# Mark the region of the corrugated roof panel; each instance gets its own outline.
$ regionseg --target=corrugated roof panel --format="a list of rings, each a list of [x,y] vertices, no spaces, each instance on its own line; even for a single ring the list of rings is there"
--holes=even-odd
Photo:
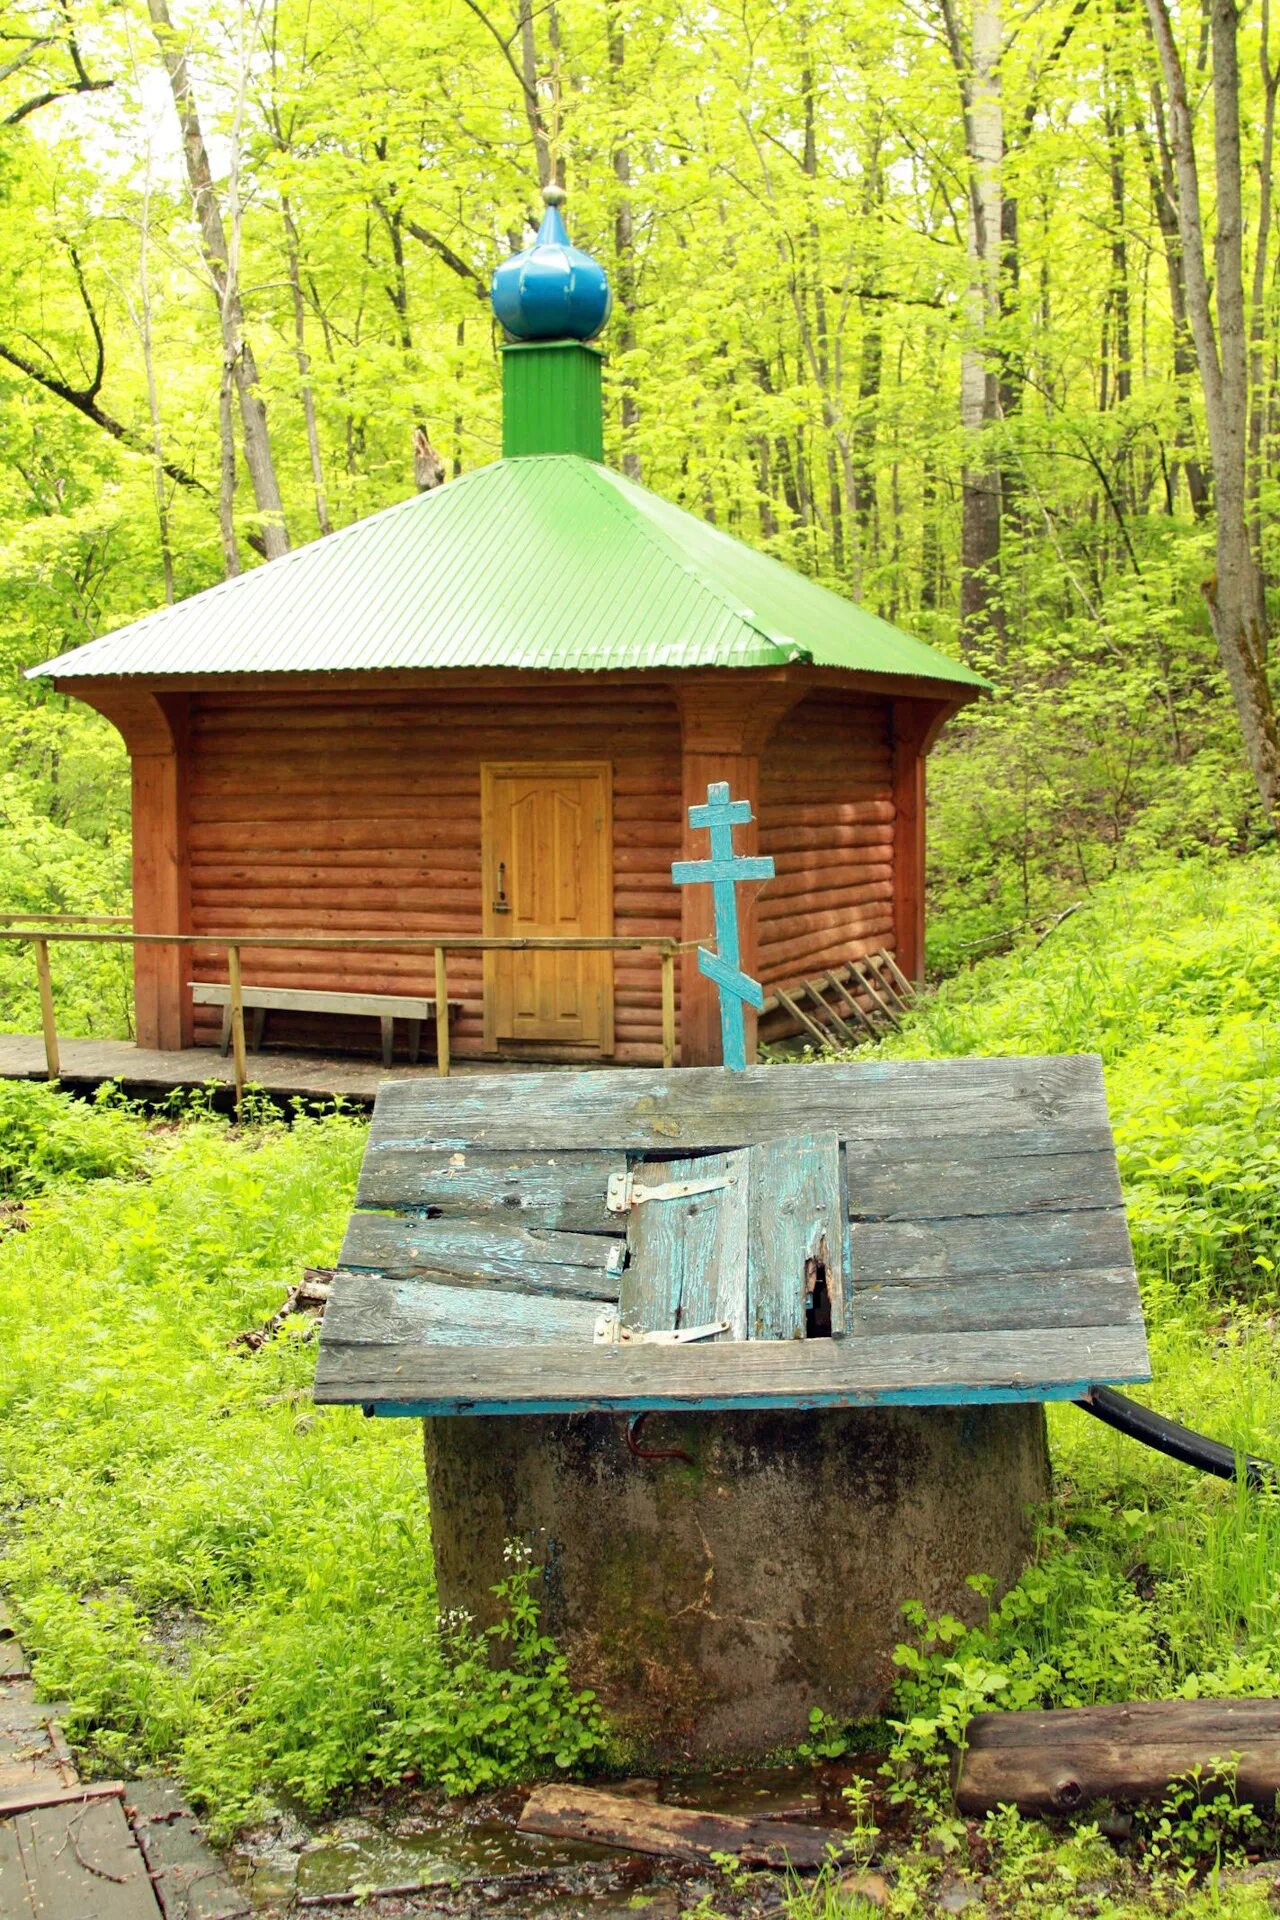
[[[982,686],[978,677],[933,649],[602,466],[573,455],[539,455],[501,461],[398,505],[32,669],[61,678],[410,668],[639,669],[766,666],[801,657],[826,665]]]

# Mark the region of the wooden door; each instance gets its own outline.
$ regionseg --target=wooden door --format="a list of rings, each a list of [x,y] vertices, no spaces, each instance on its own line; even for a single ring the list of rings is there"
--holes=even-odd
[[[482,768],[484,934],[511,937],[611,936],[613,929],[611,782],[608,763],[489,764]],[[613,969],[609,952],[553,951],[485,954],[485,1045],[491,1049],[515,1045],[609,1054],[613,1045]]]

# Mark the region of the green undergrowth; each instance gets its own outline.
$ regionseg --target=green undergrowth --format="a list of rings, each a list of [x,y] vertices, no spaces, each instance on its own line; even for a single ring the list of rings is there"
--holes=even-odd
[[[1227,864],[1188,863],[1113,881],[1043,941],[951,979],[880,1050],[891,1057],[1098,1052],[1102,1057],[1149,1332],[1153,1382],[1129,1390],[1170,1415],[1241,1450],[1280,1460],[1280,858],[1270,853]],[[950,1813],[945,1758],[975,1711],[1159,1698],[1280,1694],[1280,1495],[1206,1477],[1125,1439],[1070,1405],[1048,1409],[1056,1482],[1031,1569],[976,1627],[911,1611],[900,1649],[891,1791],[948,1852],[968,1861],[975,1839]],[[1278,1841],[1274,1822],[1263,1827],[1226,1792],[1207,1817],[1183,1788],[1137,1828],[1138,1854],[1148,1868],[1181,1877]]]
[[[93,1107],[41,1086],[0,1090],[0,1566],[46,1693],[71,1701],[70,1729],[89,1765],[112,1771],[171,1769],[223,1834],[273,1802],[317,1807],[358,1787],[414,1779],[459,1792],[586,1761],[602,1751],[592,1702],[574,1699],[517,1563],[507,1584],[503,1638],[488,1643],[466,1622],[437,1620],[417,1426],[310,1406],[314,1324],[299,1316],[256,1352],[235,1339],[274,1315],[302,1266],[331,1264],[349,1208],[365,1127],[346,1113],[233,1128],[200,1104],[156,1121],[108,1097]],[[1110,883],[1044,941],[951,979],[882,1051],[895,1056],[1099,1051],[1103,1056],[1150,1331],[1154,1380],[1141,1396],[1192,1425],[1263,1457],[1280,1454],[1280,1172],[1280,859],[1261,855],[1220,866],[1185,864]],[[1049,1413],[1057,1479],[1032,1568],[974,1627],[915,1614],[904,1622],[892,1775],[880,1788],[911,1821],[927,1876],[995,1871],[1028,1910],[1069,1911],[1092,1853],[1012,1826],[992,1838],[952,1817],[943,1760],[975,1710],[1186,1694],[1280,1694],[1280,1499],[1195,1475],[1063,1406]],[[1140,1872],[1202,1872],[1258,1843],[1227,1798],[1210,1817],[1175,1799],[1137,1830]],[[840,1729],[817,1728],[815,1753],[840,1747]]]
[[[591,1703],[572,1696],[518,1565],[508,1581],[502,1631],[494,1646],[465,1622],[436,1620],[419,1426],[310,1406],[315,1324],[299,1316],[256,1352],[234,1339],[273,1315],[303,1266],[332,1263],[351,1202],[366,1126],[344,1113],[235,1130],[198,1107],[194,1117],[155,1124],[111,1101],[92,1107],[40,1086],[0,1088],[0,1193],[19,1199],[0,1245],[0,1583],[8,1586],[45,1695],[70,1700],[69,1733],[91,1767],[115,1773],[162,1767],[177,1773],[221,1834],[282,1798],[313,1808],[356,1786],[421,1778],[461,1792],[579,1761],[597,1741]]]

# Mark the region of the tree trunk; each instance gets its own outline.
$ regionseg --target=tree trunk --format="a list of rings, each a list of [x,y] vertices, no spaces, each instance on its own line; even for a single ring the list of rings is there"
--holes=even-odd
[[[1165,0],[1146,0],[1166,90],[1189,312],[1204,398],[1213,472],[1216,519],[1216,572],[1203,589],[1224,670],[1233,696],[1255,784],[1269,821],[1280,825],[1280,742],[1265,666],[1265,616],[1261,578],[1248,535],[1246,477],[1248,378],[1243,269],[1239,107],[1238,16],[1232,0],[1210,0],[1216,206],[1214,253],[1216,336],[1202,232],[1198,166],[1184,72]]]
[[[1105,100],[1104,117],[1108,154],[1108,168],[1111,210],[1110,260],[1111,270],[1108,301],[1112,317],[1115,352],[1115,403],[1121,407],[1130,400],[1132,389],[1132,361],[1129,274],[1126,234],[1127,218],[1123,121],[1109,71],[1104,74]]]
[[[420,422],[413,428],[412,439],[414,478],[415,488],[419,493],[434,490],[444,483],[445,475],[445,462],[432,444],[425,424]]]
[[[520,73],[524,111],[534,147],[540,187],[556,182],[563,185],[562,168],[558,166],[552,137],[542,108],[539,60],[535,31],[535,0],[518,0],[518,34],[520,46]],[[549,8],[550,30],[554,41],[558,39],[558,20],[553,6]],[[558,74],[553,79],[553,120],[558,120]]]
[[[884,351],[883,300],[871,296],[881,294],[881,247],[868,248],[866,291],[859,301],[862,317],[855,441],[852,450],[854,486],[851,508],[856,520],[860,552],[864,559],[875,547],[876,466],[875,457]],[[867,234],[879,233],[879,217],[884,201],[884,177],[881,162],[881,130],[877,120],[873,130],[871,147],[867,159],[860,207]]]
[[[219,386],[219,427],[220,455],[218,504],[220,533],[225,577],[230,578],[240,574],[240,565],[234,518],[234,504],[236,488],[236,451],[233,419],[232,396],[234,373],[230,362],[224,359]]]
[[[399,343],[407,361],[413,347],[403,241],[404,237],[404,217],[398,201],[397,187],[395,181],[387,181],[384,199],[381,188],[374,204],[388,236],[392,259],[392,278],[386,289],[387,296],[397,317]],[[384,135],[373,141],[373,153],[384,167],[388,161],[389,143]]]
[[[1001,23],[999,0],[974,0],[972,29],[967,50],[953,0],[942,0],[948,45],[960,89],[968,167],[968,245],[970,265],[967,336],[961,363],[961,414],[968,447],[962,479],[961,627],[964,644],[1005,638],[1000,573],[1001,493],[999,465],[991,442],[999,411],[998,374],[991,339],[999,319],[1003,129],[1000,69]]]
[[[139,247],[138,307],[133,316],[142,348],[152,443],[152,474],[166,603],[172,605],[175,599],[175,579],[163,456],[162,424],[153,348],[150,278],[150,216],[152,181],[152,152],[148,141],[145,165]]]
[[[313,387],[310,375],[310,360],[306,344],[305,307],[300,275],[300,252],[297,233],[288,196],[283,195],[281,204],[287,263],[294,315],[295,353],[311,468],[317,522],[322,537],[332,532],[328,509]]]
[[[640,457],[634,443],[639,414],[634,377],[628,362],[636,347],[634,222],[631,195],[632,174],[629,146],[620,138],[613,146],[612,165],[615,187],[614,236],[614,288],[616,299],[615,338],[617,355],[622,360],[620,407],[622,434],[621,469],[625,475],[638,482],[641,478]],[[607,0],[608,57],[616,128],[624,127],[627,121],[623,92],[626,46],[624,24],[619,0]]]
[[[239,401],[245,460],[254,494],[266,555],[269,560],[288,552],[289,542],[255,358],[245,332],[239,286],[216,193],[184,47],[179,42],[165,0],[148,0],[148,9],[180,122],[187,176],[201,234],[205,261],[217,296],[225,359],[233,375]]]
[[[1205,519],[1211,506],[1207,478],[1195,450],[1195,428],[1187,387],[1198,371],[1188,315],[1186,285],[1172,156],[1169,149],[1163,105],[1157,86],[1152,87],[1152,105],[1156,137],[1155,148],[1140,113],[1134,115],[1134,128],[1144,160],[1153,206],[1162,239],[1170,298],[1177,425],[1176,440],[1194,518]]]
[[[1250,313],[1249,366],[1250,405],[1247,484],[1250,508],[1251,535],[1256,565],[1263,570],[1263,520],[1260,495],[1264,461],[1264,441],[1269,405],[1269,389],[1264,362],[1266,315],[1266,292],[1272,200],[1272,170],[1274,154],[1277,95],[1280,85],[1280,62],[1273,70],[1269,55],[1270,0],[1261,0],[1260,25],[1260,65],[1264,100],[1259,177],[1259,196]]]

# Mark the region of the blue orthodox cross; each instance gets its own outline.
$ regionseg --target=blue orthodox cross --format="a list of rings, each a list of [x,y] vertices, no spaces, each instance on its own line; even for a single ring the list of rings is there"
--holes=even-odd
[[[714,982],[719,990],[723,1065],[741,1071],[746,1065],[744,1001],[759,1010],[765,1001],[761,985],[741,971],[739,933],[735,885],[739,881],[771,879],[775,871],[773,857],[735,855],[733,845],[733,826],[748,823],[754,818],[748,801],[731,801],[727,782],[709,783],[706,804],[689,808],[690,826],[710,830],[710,859],[673,862],[672,877],[676,885],[707,883],[712,885],[717,952],[697,948],[699,972]]]

